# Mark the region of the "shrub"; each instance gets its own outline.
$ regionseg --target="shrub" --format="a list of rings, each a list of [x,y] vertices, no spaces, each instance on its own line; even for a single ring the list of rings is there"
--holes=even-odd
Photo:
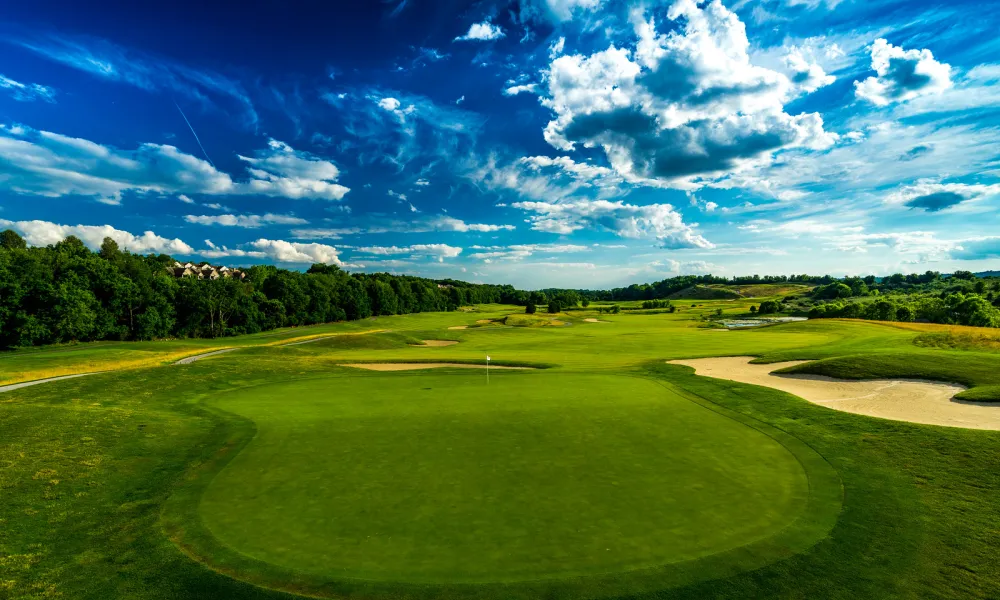
[[[525,313],[528,314],[535,314],[537,309],[535,304],[533,303],[528,303],[526,306]]]

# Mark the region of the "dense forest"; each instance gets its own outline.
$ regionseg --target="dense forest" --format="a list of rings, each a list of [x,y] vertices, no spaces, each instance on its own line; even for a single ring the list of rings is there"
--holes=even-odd
[[[98,252],[93,252],[74,236],[47,247],[28,247],[20,235],[8,230],[0,233],[0,346],[9,348],[74,341],[113,340],[143,340],[174,337],[215,337],[260,332],[278,327],[302,325],[406,313],[453,310],[462,305],[496,302],[523,303],[526,295],[509,286],[478,285],[452,280],[436,280],[386,274],[347,273],[336,266],[317,264],[304,273],[265,265],[246,268],[244,277],[197,278],[173,276],[174,259],[165,255],[139,255],[120,250],[115,242],[107,237]]]
[[[880,279],[871,276],[863,278],[846,278],[815,288],[809,299],[788,304],[788,312],[803,312],[806,308],[809,318],[854,318],[905,322],[914,321],[987,327],[1000,327],[1000,279],[978,277],[969,271],[958,271],[949,276],[943,276],[937,272],[929,271],[923,274],[895,275]]]

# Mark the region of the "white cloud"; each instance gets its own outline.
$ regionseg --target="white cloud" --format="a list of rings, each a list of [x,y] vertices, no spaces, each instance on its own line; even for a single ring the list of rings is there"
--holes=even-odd
[[[184,215],[184,219],[187,223],[206,225],[215,225],[246,228],[256,228],[271,224],[284,225],[297,225],[308,224],[306,220],[290,215],[268,214],[261,215],[236,215],[228,214],[209,216]]]
[[[406,194],[394,192],[392,189],[388,190],[388,196],[396,198],[401,201],[405,201],[408,199],[407,198]]]
[[[120,248],[139,253],[193,254],[193,248],[179,239],[162,238],[151,231],[147,231],[138,237],[128,232],[116,229],[109,225],[97,226],[81,225],[69,226],[40,220],[26,221],[12,221],[0,219],[0,227],[13,229],[21,234],[31,246],[44,246],[57,243],[69,236],[75,236],[92,249],[98,249],[106,236],[117,242]]]
[[[532,229],[566,235],[582,229],[611,231],[621,237],[630,238],[655,238],[661,246],[669,248],[710,248],[714,245],[695,232],[694,228],[684,223],[681,217],[670,204],[656,204],[641,206],[626,204],[621,201],[594,200],[590,201],[570,201],[558,203],[542,202],[519,202],[512,205],[533,214],[529,216]]]
[[[477,232],[484,233],[505,230],[510,231],[515,230],[515,225],[503,225],[472,223],[466,223],[462,220],[446,216],[439,216],[428,223],[434,231]]]
[[[415,181],[414,185],[422,187],[430,185],[430,182],[425,179],[421,178]]]
[[[463,249],[459,247],[455,247],[444,244],[419,244],[402,247],[394,246],[374,246],[362,247],[355,249],[359,253],[378,255],[393,255],[408,254],[412,257],[428,256],[436,259],[440,262],[443,262],[445,258],[454,258],[458,256],[462,253]]]
[[[0,89],[5,90],[14,100],[22,102],[29,102],[37,100],[42,100],[50,103],[55,102],[55,97],[56,93],[53,88],[38,84],[27,84],[16,81],[0,74]]]
[[[535,93],[538,86],[536,83],[529,83],[531,84],[510,85],[503,90],[503,95],[508,97],[517,95],[523,93]]]
[[[466,34],[455,38],[454,41],[486,41],[495,40],[506,36],[502,28],[487,21],[483,21],[485,22],[472,24]]]
[[[271,139],[268,149],[257,153],[256,158],[239,157],[251,165],[248,170],[251,177],[247,182],[236,181],[206,161],[183,152],[174,146],[148,143],[131,152],[101,145],[88,140],[17,126],[0,128],[0,178],[4,179],[5,188],[18,193],[55,197],[70,195],[90,196],[109,204],[120,204],[123,192],[171,194],[243,195],[256,194],[277,197],[340,200],[349,189],[336,183],[340,171],[331,163],[294,150],[286,144]]]
[[[224,246],[208,250],[203,250],[198,253],[207,258],[238,257],[267,258],[277,262],[293,264],[309,264],[318,263],[343,265],[338,255],[338,250],[332,246],[315,243],[298,243],[281,240],[272,240],[262,238],[244,245],[240,248],[229,248]]]
[[[932,52],[928,49],[914,50],[905,50],[888,43],[884,38],[878,38],[871,48],[871,67],[878,75],[861,81],[855,81],[855,93],[858,98],[866,100],[878,106],[884,106],[894,102],[904,102],[921,96],[941,93],[952,86],[950,75],[951,67],[934,59]]]
[[[586,252],[591,250],[587,246],[568,244],[521,244],[505,246],[474,246],[475,253],[469,255],[469,258],[489,263],[499,260],[504,261],[520,261],[537,253],[545,253],[554,254]]]
[[[195,204],[194,200],[183,194],[180,194],[176,197],[182,202],[188,204]]]
[[[808,59],[803,48],[791,47],[785,58],[785,64],[793,73],[791,80],[805,92],[810,93],[822,87],[829,85],[837,79],[831,75],[827,75],[822,67],[817,63]]]
[[[782,73],[751,64],[748,52],[749,43],[743,23],[718,0],[712,0],[703,7],[693,0],[678,0],[668,9],[667,18],[683,23],[680,28],[664,35],[658,34],[653,20],[647,20],[639,9],[631,14],[637,40],[633,50],[613,46],[589,56],[575,55],[555,57],[545,74],[550,89],[543,103],[556,114],[545,128],[544,137],[554,147],[568,151],[580,146],[602,148],[613,168],[629,181],[691,190],[713,179],[769,161],[775,152],[792,147],[827,148],[837,137],[824,131],[822,117],[816,113],[788,115],[783,105],[795,97],[798,87]]]
[[[246,184],[248,192],[275,197],[341,200],[350,189],[337,183],[340,173],[339,169],[332,162],[320,159],[308,153],[297,151],[287,144],[271,138],[268,150],[257,153],[256,157],[238,157],[252,166],[248,170],[253,178]]]
[[[363,230],[358,228],[317,228],[315,229],[295,229],[291,230],[291,235],[297,239],[340,239],[346,235],[355,235],[363,232]]]

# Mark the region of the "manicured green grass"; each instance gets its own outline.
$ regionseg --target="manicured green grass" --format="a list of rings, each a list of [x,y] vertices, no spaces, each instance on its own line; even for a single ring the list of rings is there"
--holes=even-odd
[[[977,386],[966,393],[986,393],[1000,385],[1000,355],[976,345],[929,346],[916,338],[946,330],[827,320],[729,332],[700,329],[702,314],[744,302],[707,301],[677,314],[603,315],[607,323],[585,323],[596,312],[574,311],[570,327],[449,327],[505,317],[516,309],[491,305],[473,313],[408,315],[222,340],[87,345],[10,354],[0,361],[16,359],[19,374],[91,364],[118,365],[130,350],[159,357],[229,345],[241,349],[185,366],[147,366],[0,393],[0,598],[287,599],[297,592],[337,598],[686,598],[996,598],[1000,585],[996,548],[1000,546],[1000,432],[913,425],[833,411],[774,390],[699,377],[666,359],[751,354],[765,361],[824,359],[815,368],[837,376],[934,378]],[[353,361],[482,361],[487,353],[496,361],[552,368],[491,373],[463,370],[370,373],[336,366]],[[388,331],[282,347],[265,344],[325,333],[357,333],[377,329]],[[416,348],[410,342],[425,339],[455,339],[453,347]]]
[[[208,486],[199,509],[206,526],[222,543],[243,554],[294,571],[330,579],[346,578],[415,583],[505,582],[588,575],[645,568],[699,558],[774,535],[807,512],[808,478],[796,457],[771,437],[692,403],[649,380],[632,377],[552,373],[494,374],[488,387],[483,373],[460,372],[447,374],[400,373],[314,379],[261,386],[219,396],[210,405],[250,418],[258,426],[255,440]]]

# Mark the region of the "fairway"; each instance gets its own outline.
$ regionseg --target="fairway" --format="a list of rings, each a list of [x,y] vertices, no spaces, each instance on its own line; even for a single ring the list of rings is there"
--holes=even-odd
[[[760,432],[689,401],[654,382],[634,377],[544,373],[494,375],[488,388],[482,373],[457,372],[323,378],[260,386],[216,397],[212,405],[253,419],[258,435],[210,484],[199,511],[211,533],[235,551],[290,570],[325,577],[416,583],[504,582],[610,573],[688,561],[751,543],[787,527],[806,512],[809,482],[799,460],[778,442]]]

